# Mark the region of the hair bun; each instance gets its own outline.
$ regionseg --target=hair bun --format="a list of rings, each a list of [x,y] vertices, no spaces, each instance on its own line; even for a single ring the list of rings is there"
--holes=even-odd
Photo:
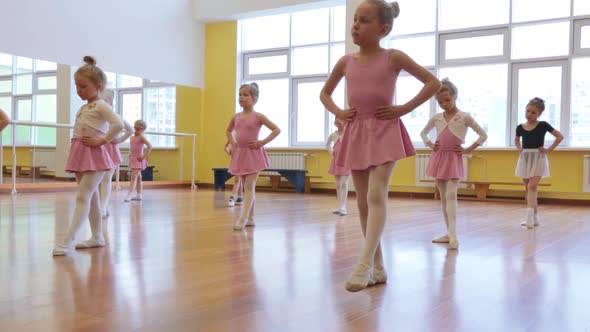
[[[253,87],[259,88],[258,84],[254,82],[253,82],[249,84],[253,86],[255,86]]]
[[[390,3],[393,17],[394,19],[398,17],[400,13],[400,9],[399,4],[397,1],[394,1]]]
[[[94,57],[87,55],[88,56],[84,56],[83,59],[84,62],[89,65],[96,65],[96,59]]]

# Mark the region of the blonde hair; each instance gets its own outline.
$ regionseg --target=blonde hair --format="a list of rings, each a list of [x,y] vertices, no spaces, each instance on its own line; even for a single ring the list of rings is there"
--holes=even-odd
[[[80,76],[85,77],[89,80],[96,85],[102,85],[103,90],[106,86],[107,82],[107,78],[105,73],[96,65],[96,59],[91,56],[84,56],[83,60],[85,63],[83,66],[79,67],[77,71],[75,72],[75,76]]]
[[[543,112],[545,109],[545,102],[543,99],[536,97],[529,101],[527,105],[530,105],[535,107],[541,112]]]
[[[400,12],[400,8],[397,1],[389,2],[382,0],[365,0],[372,4],[376,7],[377,11],[377,15],[379,19],[381,24],[388,24],[389,28],[387,33],[389,34],[392,30],[394,19],[398,17]]]
[[[442,94],[440,93],[448,92],[451,96],[456,97],[458,96],[458,90],[456,86],[447,78],[444,78],[441,82],[441,88],[438,92],[437,94]]]
[[[141,120],[138,120],[134,122],[134,126],[140,127],[143,131],[144,130],[147,128],[147,125],[145,121]]]
[[[257,102],[259,95],[259,88],[257,83],[253,82],[253,83],[241,85],[239,89],[245,88],[249,89],[250,93],[255,99]]]

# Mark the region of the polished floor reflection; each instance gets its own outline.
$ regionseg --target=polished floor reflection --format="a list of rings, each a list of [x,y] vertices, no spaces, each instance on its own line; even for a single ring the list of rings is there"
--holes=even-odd
[[[71,256],[52,258],[51,251],[55,237],[63,236],[73,210],[74,193],[26,194],[15,197],[0,194],[0,331],[304,331],[590,331],[590,211],[587,207],[541,206],[542,226],[530,232],[519,226],[523,205],[506,203],[459,202],[459,251],[448,251],[445,246],[432,244],[429,240],[441,234],[443,227],[438,201],[421,199],[391,199],[389,221],[385,231],[383,245],[390,279],[388,284],[352,294],[345,291],[344,281],[354,264],[362,242],[353,200],[349,202],[350,215],[343,217],[331,215],[336,199],[326,195],[299,195],[292,193],[258,193],[256,226],[240,233],[231,230],[232,219],[238,215],[240,207],[226,208],[222,192],[155,189],[146,191],[143,202],[123,203],[123,193],[112,195],[112,216],[107,225],[108,243],[104,248],[72,251]],[[77,238],[84,239],[90,232],[85,228]]]

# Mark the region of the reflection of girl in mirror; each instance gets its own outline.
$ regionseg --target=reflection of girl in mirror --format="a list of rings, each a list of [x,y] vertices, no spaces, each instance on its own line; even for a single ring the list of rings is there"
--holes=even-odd
[[[131,200],[142,200],[142,177],[141,172],[147,168],[147,159],[149,156],[152,149],[152,145],[143,134],[147,128],[147,124],[142,120],[137,120],[134,124],[134,134],[130,139],[129,168],[132,170],[128,194],[125,199],[125,203]],[[134,188],[136,189],[136,195],[132,197]],[[147,147],[144,152],[144,146]]]
[[[104,145],[112,160],[115,166],[119,166],[123,161],[119,148],[119,144],[127,140],[133,133],[133,128],[126,120],[122,120],[124,124],[123,135],[112,140],[107,144]],[[109,216],[109,200],[112,189],[112,178],[116,169],[111,169],[113,170],[107,171],[99,187],[101,207],[102,207],[102,215],[104,219]],[[103,100],[113,108],[114,93],[112,90],[103,90]]]

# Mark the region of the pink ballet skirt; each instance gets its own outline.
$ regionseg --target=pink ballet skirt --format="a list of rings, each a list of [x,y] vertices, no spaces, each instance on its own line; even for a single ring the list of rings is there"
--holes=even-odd
[[[118,144],[112,143],[106,143],[108,144],[104,144],[104,146],[112,160],[115,165],[117,166],[121,164],[123,159],[119,148]]]
[[[351,174],[351,170],[347,168],[341,166],[337,166],[336,159],[340,152],[341,148],[341,141],[339,138],[335,143],[333,147],[333,156],[328,173],[334,176],[348,176]]]
[[[454,151],[453,148],[457,145],[461,145],[462,141],[450,132],[447,126],[437,138],[439,145],[439,149],[435,152],[432,153],[427,166],[426,175],[438,180],[462,179],[464,175],[464,171],[462,158],[462,154]]]
[[[147,168],[148,164],[146,159],[144,158],[140,160],[144,155],[143,152],[144,144],[141,140],[139,136],[132,136],[130,139],[130,146],[129,163],[128,167],[132,169],[139,169],[143,171]]]
[[[348,123],[342,141],[340,152],[336,157],[337,166],[341,166],[354,170],[363,170],[389,162],[412,156],[416,154],[409,135],[400,118],[383,120],[375,118],[375,113],[378,107],[391,105],[393,97],[397,75],[389,70],[389,51],[386,50],[366,64],[358,62],[352,55],[348,56],[345,69],[345,76],[347,85],[348,103],[351,108],[355,108],[357,113],[352,121]]]
[[[236,114],[234,118],[234,127],[236,134],[236,143],[232,148],[231,159],[229,167],[229,173],[235,176],[247,175],[259,172],[270,167],[268,157],[264,148],[258,148],[256,149],[248,147],[248,142],[257,141],[262,124],[257,120],[256,111],[252,113],[244,116],[243,113]]]
[[[70,150],[66,164],[65,171],[71,173],[93,172],[100,171],[107,171],[116,168],[107,150],[104,145],[97,147],[92,147],[84,145],[79,139],[79,137],[73,137],[71,143]],[[103,133],[95,129],[86,127],[82,130],[85,136],[98,137],[103,137]]]

